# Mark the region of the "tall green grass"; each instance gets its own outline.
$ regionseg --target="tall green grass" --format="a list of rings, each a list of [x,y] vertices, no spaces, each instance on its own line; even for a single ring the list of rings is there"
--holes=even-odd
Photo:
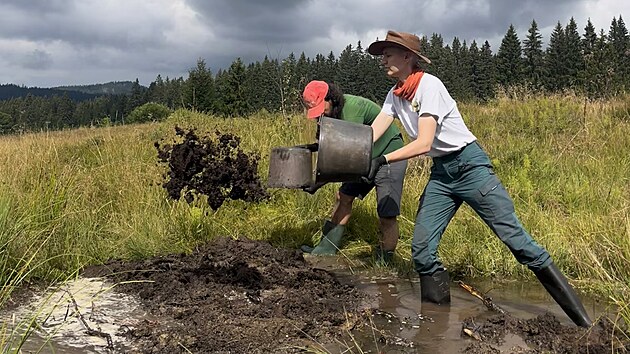
[[[278,246],[293,247],[317,239],[323,219],[331,213],[337,185],[328,185],[313,196],[296,190],[271,189],[271,199],[259,205],[230,200],[215,212],[201,200],[191,204],[170,200],[161,185],[164,166],[158,165],[153,143],[161,139],[173,140],[175,126],[197,129],[198,133],[231,132],[241,137],[243,150],[260,154],[259,174],[266,180],[270,152],[273,147],[312,142],[315,130],[314,124],[298,115],[286,118],[266,113],[244,118],[222,119],[180,109],[163,123],[83,129],[0,137],[0,285],[0,304],[5,303],[14,288],[31,279],[57,280],[72,275],[81,267],[115,258],[136,259],[160,254],[190,251],[198,244],[220,235],[267,240]],[[629,96],[607,101],[586,102],[583,98],[568,95],[504,97],[485,105],[463,104],[460,108],[469,126],[493,160],[497,173],[514,199],[518,215],[536,240],[548,249],[556,262],[578,286],[605,296],[620,305],[626,318],[630,320],[630,266],[630,112]],[[531,273],[520,265],[470,208],[464,206],[457,214],[444,235],[440,250],[441,257],[451,271],[471,276],[531,277]],[[420,158],[410,163],[406,179],[400,220],[401,238],[398,253],[402,259],[410,260],[410,246],[417,203],[428,177],[429,160]],[[365,253],[378,237],[374,194],[356,202],[344,252],[350,258]]]

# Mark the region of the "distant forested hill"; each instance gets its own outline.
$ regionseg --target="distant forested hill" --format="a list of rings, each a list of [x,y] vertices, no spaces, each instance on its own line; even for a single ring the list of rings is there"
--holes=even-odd
[[[118,82],[112,82],[100,84],[65,86],[46,88],[20,86],[13,84],[0,84],[0,100],[7,100],[15,98],[25,97],[29,95],[40,97],[67,96],[74,101],[83,101],[92,99],[98,96],[109,95],[128,95],[133,92],[134,82],[130,81],[122,81]]]
[[[113,95],[122,94],[126,95],[131,93],[133,88],[134,82],[130,81],[118,81],[114,82],[111,82],[100,84],[83,85],[67,86],[63,86],[55,87],[52,89],[60,90],[80,92],[95,95]]]
[[[25,97],[29,94],[33,96],[44,97],[62,96],[66,95],[71,99],[75,101],[82,101],[91,99],[96,97],[96,95],[84,92],[64,90],[53,88],[44,88],[20,86],[13,84],[0,84],[0,100],[7,100],[15,98]]]

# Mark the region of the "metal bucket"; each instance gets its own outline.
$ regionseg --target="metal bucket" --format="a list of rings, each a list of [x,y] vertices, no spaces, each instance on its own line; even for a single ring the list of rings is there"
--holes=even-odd
[[[308,149],[293,147],[278,147],[272,149],[270,157],[268,183],[268,187],[273,188],[293,188],[298,189],[312,184],[313,177],[312,162],[312,153]]]
[[[369,173],[372,151],[373,129],[369,126],[327,117],[321,117],[320,122],[319,145],[317,157],[315,182],[335,182],[356,181]]]

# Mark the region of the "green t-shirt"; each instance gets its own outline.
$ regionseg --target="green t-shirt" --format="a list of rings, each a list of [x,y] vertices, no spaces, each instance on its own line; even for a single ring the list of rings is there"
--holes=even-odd
[[[347,121],[367,125],[371,125],[381,110],[377,104],[370,100],[362,97],[346,94],[344,94],[345,103],[341,113],[341,119]],[[372,158],[383,155],[401,148],[404,144],[401,133],[396,125],[392,124],[374,144],[372,152]]]

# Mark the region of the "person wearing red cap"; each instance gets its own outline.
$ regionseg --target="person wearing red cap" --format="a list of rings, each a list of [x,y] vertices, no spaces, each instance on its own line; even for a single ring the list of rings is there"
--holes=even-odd
[[[326,255],[335,254],[340,247],[344,230],[350,218],[355,198],[362,199],[376,186],[377,200],[377,210],[381,235],[380,240],[375,252],[375,258],[378,263],[390,263],[393,257],[399,236],[397,217],[400,213],[400,206],[404,177],[408,161],[400,161],[395,163],[382,165],[374,173],[374,178],[368,182],[360,181],[342,183],[336,196],[336,203],[330,220],[326,221],[323,227],[323,237],[315,248],[303,245],[302,250],[313,254]],[[370,126],[380,111],[380,107],[375,103],[365,98],[353,95],[343,94],[340,88],[334,84],[316,80],[308,83],[305,87],[303,93],[303,101],[308,109],[306,118],[316,120],[324,116]],[[400,131],[394,124],[383,131],[380,138],[373,143],[372,157],[377,157],[396,150],[404,145]],[[304,189],[311,194],[316,192],[323,184],[318,184]]]
[[[579,326],[588,327],[591,322],[580,300],[571,286],[552,260],[548,252],[532,238],[522,225],[515,213],[513,201],[494,172],[490,159],[467,127],[454,101],[444,85],[438,78],[422,70],[423,63],[430,63],[429,59],[421,54],[420,41],[416,35],[403,32],[389,31],[384,40],[374,42],[368,48],[369,54],[382,56],[381,62],[388,76],[398,81],[388,94],[378,116],[372,124],[374,139],[378,139],[395,119],[399,119],[412,141],[401,148],[374,159],[367,180],[373,178],[375,170],[382,164],[406,160],[421,155],[429,155],[432,159],[431,175],[420,199],[416,217],[412,243],[412,256],[415,268],[420,275],[422,300],[438,303],[450,303],[449,275],[437,255],[439,242],[448,224],[462,203],[467,203],[483,220],[510,250],[518,261],[529,268],[570,318]]]

